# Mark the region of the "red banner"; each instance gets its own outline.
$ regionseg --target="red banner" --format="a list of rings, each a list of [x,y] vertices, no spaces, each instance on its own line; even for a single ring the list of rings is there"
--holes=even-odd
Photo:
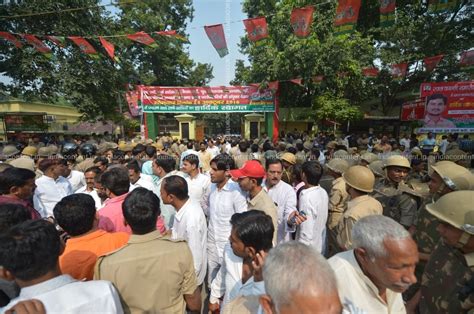
[[[444,56],[445,55],[436,55],[438,56],[428,57],[427,57],[423,59],[425,66],[425,70],[428,72],[432,72],[437,66]]]
[[[425,102],[425,113],[423,119],[423,128],[438,132],[458,132],[462,133],[467,131],[461,128],[470,129],[474,128],[474,81],[467,81],[463,82],[422,83],[420,89],[420,96]]]
[[[10,33],[6,32],[0,32],[0,37],[1,37],[10,42],[16,47],[18,48],[22,48],[23,46],[23,45],[15,36]]]
[[[407,102],[402,105],[401,115],[400,120],[403,121],[408,121],[419,120],[423,119],[424,116],[425,104],[424,100],[420,99],[418,99],[413,101]]]
[[[99,39],[101,43],[106,51],[108,55],[114,62],[118,62],[118,58],[115,55],[115,48],[113,44],[109,42],[104,38],[100,36],[99,35]]]
[[[463,66],[469,66],[474,64],[474,50],[468,50],[470,51],[466,51],[461,54],[460,65]]]
[[[401,79],[405,77],[407,73],[408,65],[408,63],[398,63],[400,64],[395,64],[391,65],[391,71],[390,71],[393,78],[397,79]]]
[[[268,87],[270,90],[277,91],[279,88],[279,81],[271,81],[273,82],[268,82]]]
[[[140,111],[138,103],[138,98],[139,94],[138,91],[134,90],[132,91],[130,91],[126,92],[126,99],[131,115],[135,117],[140,115]]]
[[[22,34],[21,37],[30,44],[38,51],[41,53],[47,54],[51,53],[51,49],[45,44],[35,36],[33,35],[26,34]]]
[[[223,26],[222,24],[217,24],[219,25],[204,26],[205,31],[209,39],[221,58],[229,54],[228,50],[225,37]]]
[[[259,18],[254,18],[243,20],[244,25],[246,29],[249,40],[254,42],[262,39],[268,37],[268,28],[265,17],[257,17]]]
[[[48,38],[47,39],[54,43],[58,46],[62,48],[65,47],[65,37],[59,36],[53,36],[49,35],[44,37]]]
[[[89,55],[89,56],[97,58],[98,56],[98,54],[94,47],[85,39],[81,37],[72,36],[68,37],[71,41],[72,41],[79,47],[81,51]]]
[[[362,70],[362,74],[367,77],[377,77],[379,73],[379,69],[375,67],[369,67],[367,68],[363,68]]]
[[[157,45],[154,39],[148,34],[144,32],[136,32],[138,33],[126,35],[128,36],[126,37],[130,39],[133,41],[155,48],[157,47]]]
[[[290,20],[291,25],[293,29],[295,35],[299,37],[306,37],[310,34],[311,30],[311,26],[313,19],[314,6],[309,6],[302,8],[296,8],[292,10]]]
[[[334,24],[335,26],[335,32],[338,34],[342,34],[352,32],[355,27],[357,23],[359,11],[360,10],[361,0],[339,0],[338,5],[336,11],[336,15]]]

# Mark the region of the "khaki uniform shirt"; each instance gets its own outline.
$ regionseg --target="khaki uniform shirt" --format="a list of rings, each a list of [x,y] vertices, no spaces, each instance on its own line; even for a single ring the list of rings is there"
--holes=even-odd
[[[89,168],[94,166],[94,158],[86,158],[86,159],[79,163],[80,164],[75,165],[74,170],[75,170],[79,171],[84,172]]]
[[[111,281],[118,290],[125,313],[184,313],[186,305],[183,295],[193,294],[197,287],[197,282],[191,252],[186,242],[182,241],[176,242],[162,236],[158,230],[142,235],[131,235],[127,244],[120,249],[99,258],[95,266],[94,279]]]
[[[207,172],[210,171],[210,161],[212,160],[212,156],[206,149],[204,152],[200,151],[198,153],[200,160],[202,164],[202,170],[203,172]]]
[[[254,198],[248,200],[248,210],[253,210],[253,209],[262,211],[266,214],[270,216],[272,220],[274,228],[273,240],[273,244],[276,245],[277,236],[278,220],[278,208],[268,194],[262,189]]]
[[[350,249],[352,245],[351,236],[352,229],[356,222],[360,219],[366,216],[373,215],[381,215],[383,212],[383,208],[380,202],[372,197],[367,195],[363,195],[356,198],[347,202],[347,209],[337,227],[337,240],[340,247],[344,249]]]
[[[329,201],[329,208],[328,227],[331,229],[335,228],[338,224],[342,217],[346,204],[348,198],[348,194],[346,190],[346,185],[344,180],[341,176],[332,182],[332,188],[330,192]]]

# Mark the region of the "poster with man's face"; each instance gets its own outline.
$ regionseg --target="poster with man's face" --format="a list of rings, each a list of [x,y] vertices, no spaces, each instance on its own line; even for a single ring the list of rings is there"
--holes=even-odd
[[[423,125],[422,129],[429,131],[440,132],[461,132],[461,129],[474,129],[474,81],[469,81],[465,82],[424,83],[422,83],[420,97],[425,100],[424,116],[422,121]]]

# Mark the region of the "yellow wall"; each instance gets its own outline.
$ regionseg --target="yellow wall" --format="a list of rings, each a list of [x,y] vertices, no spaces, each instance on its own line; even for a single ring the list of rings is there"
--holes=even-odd
[[[75,124],[81,116],[77,109],[71,106],[67,106],[34,102],[14,101],[7,101],[3,102],[0,102],[0,115],[3,113],[15,113],[19,114],[24,113],[39,113],[53,116],[55,117],[55,121],[48,123],[49,127],[47,132],[56,133],[66,133],[63,129],[63,125],[71,126]],[[5,141],[5,136],[4,123],[0,123],[0,140]]]

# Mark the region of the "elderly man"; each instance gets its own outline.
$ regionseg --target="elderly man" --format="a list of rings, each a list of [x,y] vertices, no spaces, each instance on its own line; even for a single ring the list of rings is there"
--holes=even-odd
[[[418,253],[416,244],[404,227],[389,218],[381,215],[372,215],[360,219],[355,225],[352,231],[353,250],[340,253],[329,259],[329,263],[335,272],[338,284],[339,296],[342,302],[347,299],[354,301],[354,305],[368,313],[406,313],[405,307],[401,294],[412,284],[417,282],[414,273],[415,266],[418,261]]]
[[[263,273],[266,295],[260,296],[260,306],[265,314],[279,313],[283,314],[290,313],[341,313],[342,309],[341,303],[338,297],[338,293],[334,274],[327,262],[314,248],[297,242],[288,242],[282,244],[271,250],[265,260],[263,268]],[[236,313],[245,313],[242,311],[233,311]]]

